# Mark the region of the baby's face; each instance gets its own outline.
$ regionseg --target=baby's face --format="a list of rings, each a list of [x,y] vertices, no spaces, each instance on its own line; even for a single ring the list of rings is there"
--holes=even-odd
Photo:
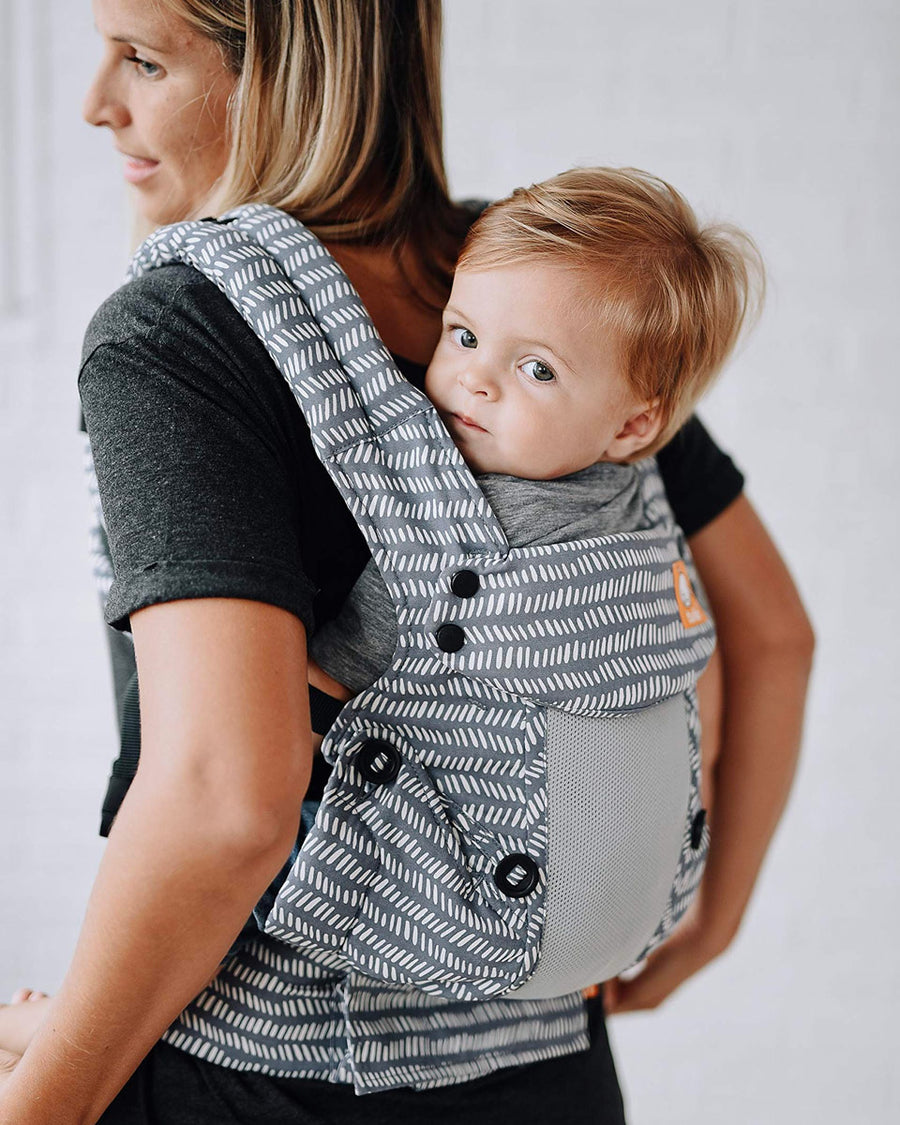
[[[425,389],[469,466],[477,472],[497,472],[530,479],[550,479],[578,471],[600,460],[620,460],[633,451],[623,446],[620,432],[639,406],[626,384],[615,340],[590,314],[583,276],[559,264],[529,263],[477,271],[458,271],[444,312],[441,338],[426,374]]]

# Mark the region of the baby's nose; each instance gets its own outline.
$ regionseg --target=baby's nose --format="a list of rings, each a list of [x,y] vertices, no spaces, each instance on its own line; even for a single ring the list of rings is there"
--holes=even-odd
[[[487,368],[483,368],[479,365],[473,364],[465,368],[461,376],[461,383],[471,394],[495,400],[499,392],[497,382]]]

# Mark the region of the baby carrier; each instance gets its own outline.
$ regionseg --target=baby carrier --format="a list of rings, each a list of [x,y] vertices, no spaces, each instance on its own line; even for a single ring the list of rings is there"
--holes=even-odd
[[[185,261],[222,289],[266,347],[304,413],[316,451],[356,519],[395,604],[400,638],[391,665],[378,680],[344,706],[321,749],[333,767],[319,811],[265,921],[265,931],[336,974],[354,969],[376,979],[466,1001],[504,994],[528,999],[561,995],[612,976],[643,958],[662,941],[687,908],[701,876],[709,839],[699,793],[699,737],[695,683],[715,644],[712,625],[692,590],[688,551],[673,521],[654,462],[642,463],[643,530],[514,550],[429,400],[400,375],[348,279],[320,242],[297,220],[269,206],[248,204],[218,219],[164,227],[139,248],[131,277],[168,263]]]

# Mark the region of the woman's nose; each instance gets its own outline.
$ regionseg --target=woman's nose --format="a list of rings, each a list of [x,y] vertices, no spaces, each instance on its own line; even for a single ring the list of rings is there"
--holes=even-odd
[[[106,67],[100,67],[85,95],[82,107],[82,114],[85,121],[96,126],[105,126],[115,129],[124,128],[130,121],[130,115],[126,105],[117,97],[112,89]]]
[[[473,361],[465,365],[459,376],[460,383],[469,393],[483,397],[493,401],[497,399],[499,392],[498,384],[485,365],[477,364]]]

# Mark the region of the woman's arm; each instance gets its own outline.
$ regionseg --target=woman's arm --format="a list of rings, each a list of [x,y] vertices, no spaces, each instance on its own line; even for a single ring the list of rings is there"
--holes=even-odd
[[[304,627],[295,615],[262,602],[217,598],[159,603],[133,614],[132,622],[141,687],[142,753],[139,771],[115,822],[97,877],[72,965],[45,1021],[11,1077],[0,1076],[1,1125],[83,1125],[96,1120],[172,1020],[208,982],[257,901],[283,863],[295,840],[311,762]]]
[[[714,801],[710,816],[711,836],[706,869],[697,899],[674,937],[649,958],[646,969],[631,981],[606,982],[604,1002],[609,1012],[655,1007],[690,975],[725,950],[736,935],[771,839],[784,808],[797,765],[806,695],[814,645],[812,628],[788,570],[748,500],[743,495],[689,541],[715,617],[722,660],[724,703],[720,748],[712,773]]]

